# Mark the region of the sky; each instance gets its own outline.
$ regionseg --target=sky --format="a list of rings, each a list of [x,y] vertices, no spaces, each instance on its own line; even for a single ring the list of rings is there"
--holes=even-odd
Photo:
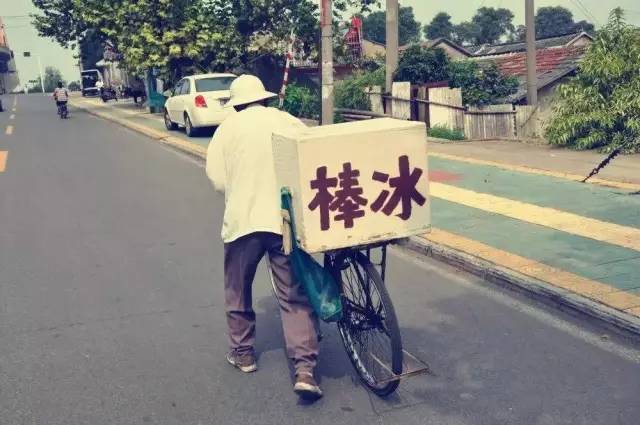
[[[22,83],[38,77],[37,55],[41,57],[43,67],[53,66],[61,70],[65,79],[70,81],[79,79],[79,69],[73,52],[62,48],[52,41],[38,37],[37,33],[30,23],[30,19],[23,16],[36,11],[30,0],[0,0],[0,16],[3,17],[10,45],[16,54],[16,61]],[[444,11],[450,14],[454,23],[469,20],[480,6],[509,8],[514,12],[516,25],[524,23],[524,0],[401,0],[402,6],[412,6],[417,19],[423,24],[428,23],[437,12]],[[536,7],[561,5],[571,10],[576,21],[585,19],[595,23],[597,27],[606,22],[609,12],[618,5],[627,11],[627,18],[630,23],[640,26],[640,2],[636,0],[536,0]],[[23,51],[32,51],[32,58],[23,58]]]

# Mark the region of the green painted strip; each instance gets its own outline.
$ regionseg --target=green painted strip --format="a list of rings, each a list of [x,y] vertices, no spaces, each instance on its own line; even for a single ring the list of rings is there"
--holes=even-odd
[[[557,178],[516,172],[489,166],[485,166],[431,157],[430,166],[432,170],[440,170],[463,175],[461,180],[444,182],[448,184],[470,190],[569,212],[586,217],[623,225],[640,228],[640,196],[630,194],[620,189],[613,189],[579,183]]]
[[[525,257],[588,278],[596,280],[622,290],[633,288],[640,286],[634,278],[640,269],[640,259],[636,251],[577,236],[540,226],[527,223],[435,198],[432,201],[433,226],[481,242],[493,247]]]

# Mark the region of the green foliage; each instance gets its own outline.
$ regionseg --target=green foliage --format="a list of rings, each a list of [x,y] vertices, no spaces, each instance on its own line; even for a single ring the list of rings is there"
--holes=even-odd
[[[347,79],[337,83],[335,89],[335,104],[337,108],[361,110],[370,110],[371,106],[369,99],[365,92],[366,87],[379,86],[383,87],[385,83],[385,71],[383,67],[371,72],[361,72],[354,75]]]
[[[412,7],[400,7],[399,12],[399,41],[400,45],[404,45],[413,42],[419,41],[420,37],[421,24],[416,20]],[[365,16],[363,20],[363,27],[364,37],[369,40],[382,44],[386,43],[386,11],[376,11]]]
[[[451,21],[451,17],[448,13],[444,12],[440,12],[435,16],[429,24],[425,25],[424,29],[424,33],[427,39],[431,40],[443,37],[451,40],[454,30],[454,26]]]
[[[465,136],[463,132],[459,130],[453,130],[446,127],[442,125],[437,125],[430,128],[427,131],[428,136],[436,138],[445,139],[455,141],[460,141],[465,140]]]
[[[573,15],[571,11],[561,6],[542,7],[538,9],[535,19],[536,38],[546,38],[581,31],[594,32],[594,25],[586,21],[574,22]]]
[[[318,91],[310,88],[294,84],[290,84],[287,88],[284,104],[284,109],[291,114],[297,117],[319,120],[321,107],[320,102],[320,95]]]
[[[503,75],[495,64],[493,63],[481,67],[476,61],[466,60],[468,61],[462,61],[450,62],[448,69],[450,87],[458,87],[462,89],[463,105],[481,106],[494,103],[516,92],[518,87],[519,83],[516,77]]]
[[[79,43],[80,51],[80,58],[82,62],[83,69],[95,69],[97,64],[103,57],[104,48],[103,47],[103,38],[97,30],[89,29],[83,36]]]
[[[462,89],[464,105],[480,106],[493,103],[516,92],[519,83],[515,77],[505,76],[501,73],[495,64],[480,67],[476,61],[451,61],[444,51],[439,48],[426,48],[416,45],[410,47],[401,58],[398,69],[394,77],[394,81],[408,81],[414,84],[423,84],[433,82],[448,81],[451,87],[458,87]]]
[[[82,18],[77,12],[75,0],[32,0],[34,6],[38,9],[40,13],[36,15],[32,15],[33,19],[33,23],[40,36],[51,38],[64,47],[75,47],[75,42],[83,36],[88,27]]]
[[[61,73],[57,68],[49,66],[45,68],[44,75],[44,84],[45,92],[50,93],[54,91],[57,86],[58,82],[63,82],[64,85],[65,83]]]
[[[73,81],[68,84],[68,90],[71,91],[80,91],[81,89],[81,85],[79,81]]]
[[[546,136],[552,144],[580,149],[602,148],[607,151],[620,148],[628,152],[640,152],[640,61],[640,29],[629,25],[624,21],[622,9],[617,8],[611,13],[608,24],[598,32],[597,39],[591,46],[579,68],[578,75],[568,83],[558,87],[558,98],[553,117],[546,129]]]
[[[439,48],[424,48],[419,45],[413,45],[407,49],[400,59],[398,69],[394,77],[394,81],[408,81],[414,84],[420,84],[437,81],[444,81],[448,79],[448,69],[450,62],[449,58],[445,52]]]

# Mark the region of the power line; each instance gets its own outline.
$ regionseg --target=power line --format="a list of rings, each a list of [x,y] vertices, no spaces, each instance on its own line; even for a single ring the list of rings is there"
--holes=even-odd
[[[0,18],[7,19],[16,19],[31,18],[31,15],[0,15]]]
[[[590,19],[599,25],[600,25],[600,23],[598,19],[587,9],[581,1],[582,0],[571,0],[574,5],[584,14],[587,19]]]

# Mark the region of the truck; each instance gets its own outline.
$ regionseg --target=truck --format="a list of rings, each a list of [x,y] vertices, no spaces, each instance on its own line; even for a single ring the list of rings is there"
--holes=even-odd
[[[88,70],[81,71],[81,76],[82,96],[100,96],[100,89],[104,84],[102,75],[99,70],[95,69]]]

